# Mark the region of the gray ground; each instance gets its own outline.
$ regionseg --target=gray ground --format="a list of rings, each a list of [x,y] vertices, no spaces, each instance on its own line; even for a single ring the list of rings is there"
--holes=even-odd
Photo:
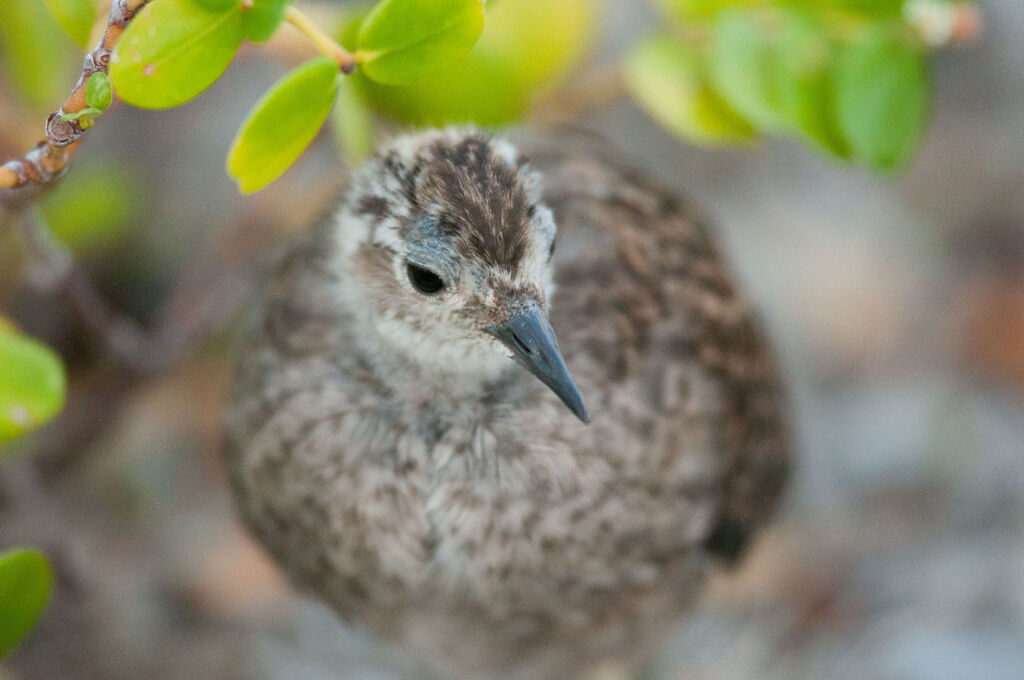
[[[1017,0],[983,2],[988,24],[984,40],[972,50],[943,52],[938,62],[936,119],[923,153],[907,177],[890,183],[821,159],[792,142],[770,141],[753,150],[703,150],[675,143],[628,103],[588,117],[581,124],[617,139],[634,161],[700,202],[720,225],[726,251],[775,335],[791,383],[799,445],[799,472],[782,518],[741,569],[716,581],[698,611],[682,627],[651,676],[683,680],[804,678],[906,680],[1014,679],[1024,677],[1024,125],[1024,5]],[[295,596],[235,524],[217,458],[218,412],[225,390],[224,360],[216,351],[171,376],[135,389],[110,430],[57,474],[40,475],[26,461],[5,468],[0,485],[0,546],[20,542],[52,547],[62,574],[61,589],[43,624],[7,665],[0,678],[57,679],[357,680],[394,677],[394,661],[357,632],[344,631],[324,608]],[[179,262],[204,241],[205,226],[244,212],[221,173],[221,144],[238,122],[218,105],[258,90],[236,74],[195,105],[167,115],[120,112],[119,137],[99,127],[90,147],[155,159],[139,172],[162,181],[136,246],[146,262]],[[611,8],[609,50],[650,25],[629,0],[619,0]],[[203,121],[196,140],[174,145],[144,132],[158,117],[171,130]],[[326,149],[296,176],[312,177],[332,162]],[[144,291],[126,299],[140,310],[151,304]]]

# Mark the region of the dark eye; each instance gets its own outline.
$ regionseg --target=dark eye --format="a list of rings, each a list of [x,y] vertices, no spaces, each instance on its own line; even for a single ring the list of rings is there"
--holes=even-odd
[[[411,263],[407,263],[407,274],[410,281],[415,288],[420,292],[429,295],[436,294],[444,288],[444,282],[438,275],[431,271]]]
[[[555,252],[557,239],[553,236],[549,249],[548,259],[552,258]]]

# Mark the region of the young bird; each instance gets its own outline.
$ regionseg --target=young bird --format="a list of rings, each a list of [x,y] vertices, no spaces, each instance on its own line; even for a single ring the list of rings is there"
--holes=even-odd
[[[735,560],[776,504],[789,468],[783,404],[771,354],[725,272],[706,231],[680,201],[606,162],[549,149],[528,162],[512,145],[473,130],[449,129],[399,138],[358,170],[340,208],[284,260],[266,292],[262,311],[242,351],[227,421],[227,464],[242,518],[299,587],[324,599],[345,619],[359,623],[429,665],[441,678],[568,680],[612,664],[627,669],[645,661],[689,605],[711,567]]]

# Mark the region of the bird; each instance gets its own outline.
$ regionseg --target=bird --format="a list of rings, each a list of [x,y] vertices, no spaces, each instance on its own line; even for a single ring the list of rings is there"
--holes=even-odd
[[[516,143],[481,128],[449,127],[396,136],[354,172],[336,207],[299,239],[269,277],[241,343],[225,420],[225,465],[241,519],[299,589],[325,602],[344,620],[362,627],[439,679],[569,680],[613,670],[622,678],[642,668],[692,607],[711,573],[736,563],[776,510],[791,468],[785,392],[774,355],[748,303],[733,284],[703,220],[691,204],[643,176],[602,145],[575,143],[572,134]]]

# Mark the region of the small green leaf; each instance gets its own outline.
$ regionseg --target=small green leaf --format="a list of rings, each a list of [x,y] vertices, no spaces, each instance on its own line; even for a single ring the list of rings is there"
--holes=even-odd
[[[101,72],[97,72],[92,74],[87,82],[86,89],[86,102],[89,107],[93,107],[103,110],[107,109],[110,105],[112,101],[112,86],[106,73]]]
[[[709,77],[717,92],[741,115],[763,130],[781,130],[789,127],[784,115],[780,80],[779,52],[775,49],[774,40],[782,18],[776,13],[759,13],[739,8],[723,11],[715,20],[709,59]]]
[[[44,4],[35,0],[0,0],[0,66],[7,82],[0,85],[5,90],[9,84],[21,99],[42,111],[51,111],[54,102],[63,100],[67,93],[67,75],[81,66],[81,53],[57,23]]]
[[[84,48],[88,46],[88,41],[93,26],[97,18],[96,4],[91,0],[45,0],[46,5],[52,15],[66,32],[79,46]]]
[[[755,133],[753,127],[733,110],[709,85],[698,55],[687,45],[672,38],[656,37],[640,43],[628,57],[625,67],[625,74],[628,86],[640,104],[659,122],[674,133],[701,143],[737,142],[750,139]]]
[[[337,63],[325,56],[312,60],[295,69],[276,82],[251,111],[236,136],[228,156],[228,173],[238,184],[243,193],[253,193],[267,186],[287,170],[308,146],[322,126],[334,102],[340,76]]]
[[[245,38],[251,42],[258,43],[268,40],[276,31],[285,19],[286,11],[292,0],[254,0],[251,8],[245,11],[243,15],[244,21],[243,27]]]
[[[484,3],[480,0],[382,0],[371,10],[362,23],[357,40],[357,58],[365,75],[375,81],[386,84],[401,84],[410,83],[457,61],[468,53],[479,38],[484,26]]]
[[[0,553],[0,658],[10,651],[33,627],[42,613],[49,598],[53,580],[53,574],[49,562],[43,554],[35,550],[15,549]]]
[[[65,394],[65,378],[62,363],[55,353],[46,347],[18,332],[0,318],[0,365],[3,369],[0,373],[0,442],[12,439],[40,426],[57,414],[63,405]]]
[[[198,6],[191,0],[153,0],[136,16],[119,40],[111,58],[110,75],[120,97],[128,103],[138,107],[157,109],[174,107],[193,99],[216,81],[231,62],[243,38],[243,20],[241,8],[234,6],[224,11],[210,12]]]
[[[903,43],[887,29],[879,27],[840,53],[836,73],[836,117],[841,131],[852,149],[854,157],[879,170],[893,170],[906,163],[919,145],[927,124],[930,89],[926,57],[918,47]]]
[[[95,107],[87,107],[75,113],[62,114],[61,119],[65,121],[78,120],[82,121],[93,120],[99,117],[104,112],[100,109]]]

